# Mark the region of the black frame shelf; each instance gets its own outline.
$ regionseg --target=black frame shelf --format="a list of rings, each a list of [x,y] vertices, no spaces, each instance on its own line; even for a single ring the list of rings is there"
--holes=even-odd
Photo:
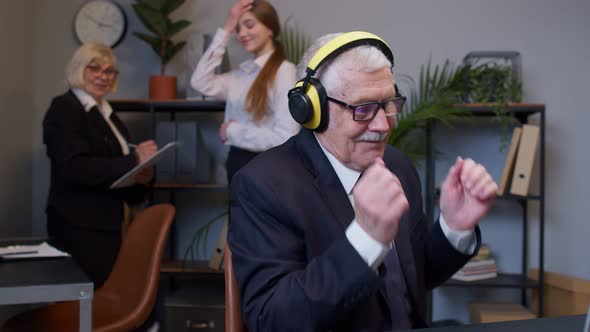
[[[538,293],[538,305],[537,312],[539,317],[543,317],[543,299],[544,270],[545,190],[545,104],[517,103],[507,104],[506,112],[521,124],[527,124],[531,116],[539,116],[538,123],[540,129],[539,146],[539,194],[520,196],[509,194],[497,197],[497,200],[518,202],[522,208],[522,261],[520,274],[499,274],[497,278],[485,280],[466,282],[454,280],[450,280],[441,286],[448,287],[491,288],[512,288],[521,289],[521,303],[526,306],[526,289],[536,289]],[[435,214],[437,202],[437,193],[435,187],[435,159],[433,135],[432,135],[436,122],[430,121],[425,125],[426,139],[426,189],[425,206],[427,218],[430,222],[435,222]],[[528,268],[528,205],[533,201],[538,204],[539,232],[539,251],[538,255],[539,281],[527,278]],[[491,117],[496,116],[497,104],[488,103],[484,104],[458,104],[454,107],[466,110],[472,117]]]
[[[163,112],[167,113],[174,112],[223,112],[225,108],[225,102],[220,100],[194,99],[157,100],[139,99],[116,99],[108,101],[117,112]]]
[[[225,101],[221,100],[205,99],[177,99],[163,100],[141,99],[113,99],[108,101],[116,113],[146,113],[150,114],[151,128],[152,135],[155,137],[157,122],[157,113],[166,113],[170,115],[170,121],[174,121],[177,113],[201,113],[205,114],[225,112]],[[170,195],[169,203],[174,204],[176,199],[175,194],[176,191],[204,190],[207,191],[227,191],[227,186],[223,184],[208,183],[198,184],[164,183],[156,183],[152,185],[153,191],[168,191]],[[174,248],[176,241],[176,223],[172,223],[169,238],[170,245],[169,252],[170,259],[175,259]]]
[[[473,281],[462,281],[451,279],[446,282],[443,286],[448,287],[455,287],[500,288],[539,288],[539,282],[524,276],[521,274],[517,274],[499,273],[497,277],[488,279]]]

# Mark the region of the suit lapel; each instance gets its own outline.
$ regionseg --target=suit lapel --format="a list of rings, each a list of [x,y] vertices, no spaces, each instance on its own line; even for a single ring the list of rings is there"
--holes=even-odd
[[[321,149],[317,140],[314,136],[312,131],[304,128],[300,132],[295,139],[296,143],[296,147],[305,165],[315,177],[314,187],[331,211],[341,228],[345,230],[354,218],[354,212],[347,194],[331,164]]]

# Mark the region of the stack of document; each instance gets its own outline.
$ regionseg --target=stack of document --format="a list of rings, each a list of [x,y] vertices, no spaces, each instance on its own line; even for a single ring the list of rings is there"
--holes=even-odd
[[[60,251],[47,243],[43,242],[44,243],[33,245],[13,245],[5,247],[0,247],[0,258],[4,260],[30,258],[58,257],[65,257],[70,256],[68,253]]]

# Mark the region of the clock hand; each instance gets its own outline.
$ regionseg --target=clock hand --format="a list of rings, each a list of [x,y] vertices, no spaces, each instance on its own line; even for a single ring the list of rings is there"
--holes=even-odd
[[[100,27],[104,27],[113,28],[112,24],[107,24],[99,21],[95,18],[92,16],[88,14],[85,14],[85,18],[86,17],[91,21],[98,25]]]
[[[88,14],[85,14],[83,15],[91,21],[100,26],[101,24],[101,22],[100,22],[92,16]]]

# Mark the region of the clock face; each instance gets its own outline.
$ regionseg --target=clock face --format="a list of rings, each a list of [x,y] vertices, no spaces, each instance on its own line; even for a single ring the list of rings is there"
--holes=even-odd
[[[86,3],[82,6],[76,15],[74,24],[75,34],[81,43],[90,42],[99,42],[111,47],[116,46],[123,38],[126,31],[127,23],[125,14],[121,7],[111,1],[103,0],[94,0]]]

